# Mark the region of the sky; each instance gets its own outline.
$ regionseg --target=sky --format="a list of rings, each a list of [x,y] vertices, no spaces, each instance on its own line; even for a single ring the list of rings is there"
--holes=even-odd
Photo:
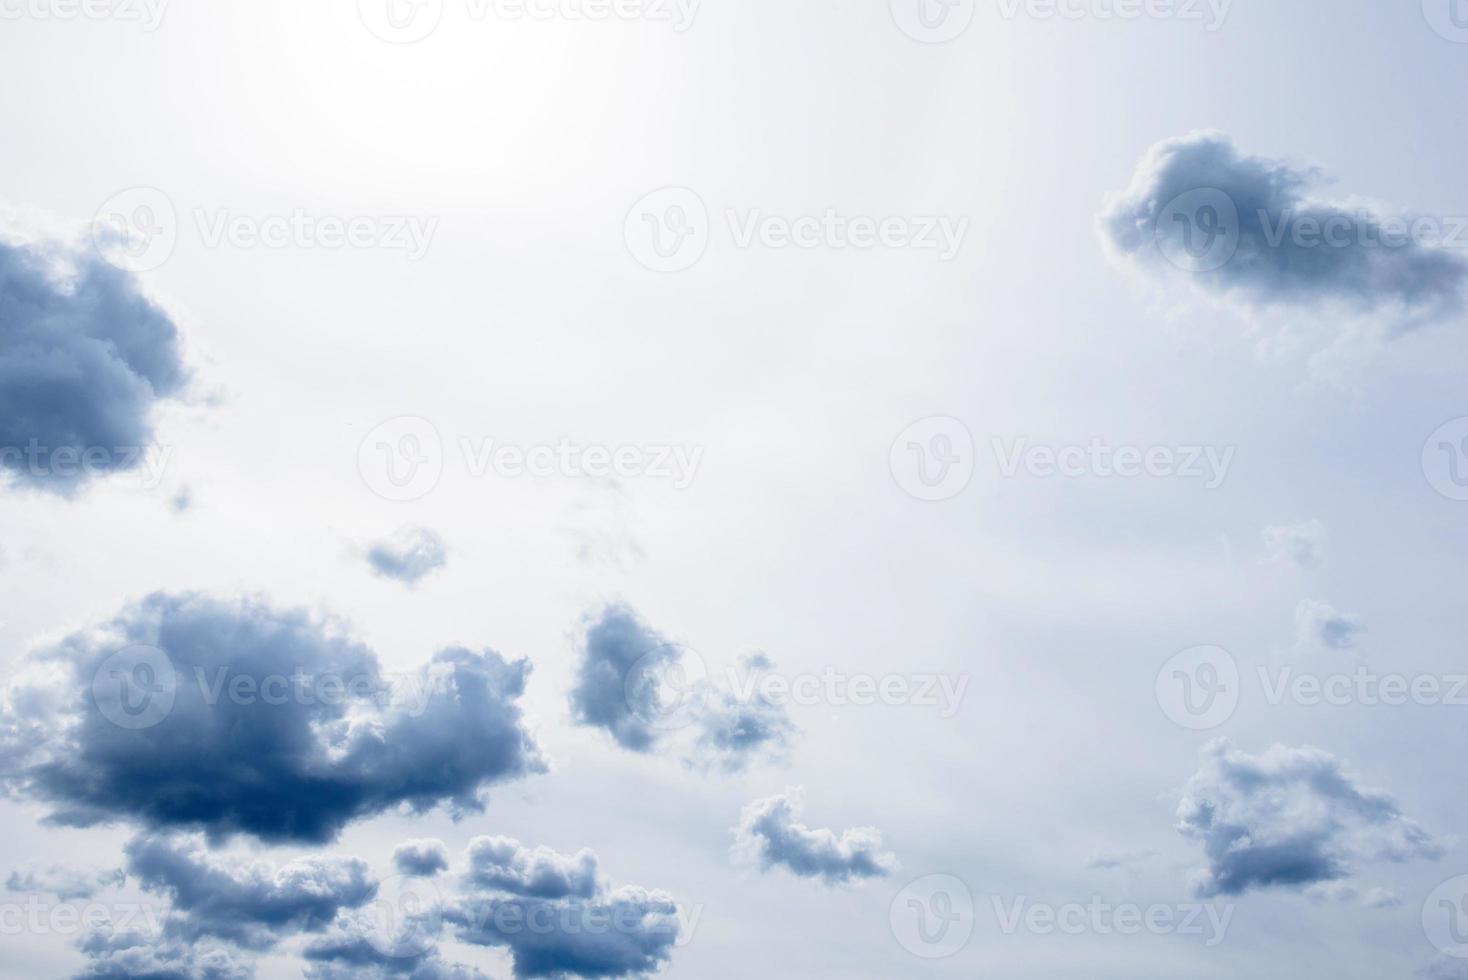
[[[0,515],[0,977],[125,978],[883,977],[1468,978],[1468,808],[1456,762],[1468,697],[1461,590],[1468,510],[1468,206],[1458,105],[1468,73],[1468,11],[1459,0],[782,2],[365,0],[213,6],[176,0],[0,0]]]

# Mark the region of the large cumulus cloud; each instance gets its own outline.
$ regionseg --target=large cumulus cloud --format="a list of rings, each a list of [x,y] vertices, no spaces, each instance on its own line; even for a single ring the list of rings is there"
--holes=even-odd
[[[52,804],[52,821],[79,827],[124,819],[152,829],[202,830],[216,840],[241,832],[268,841],[328,842],[349,822],[404,805],[420,812],[447,803],[457,812],[480,811],[485,787],[545,769],[518,705],[530,668],[528,661],[508,661],[491,650],[443,649],[420,671],[395,681],[383,676],[376,655],[335,624],[253,599],[223,600],[196,594],[156,594],[125,608],[116,618],[39,651],[0,707],[0,770],[7,790]]]
[[[1318,749],[1275,746],[1256,757],[1235,749],[1224,739],[1204,748],[1201,768],[1188,782],[1178,810],[1178,832],[1202,845],[1208,864],[1194,883],[1201,896],[1236,895],[1255,888],[1300,889],[1350,878],[1359,862],[1375,860],[1398,862],[1440,856],[1441,848],[1431,835],[1402,813],[1397,803],[1387,793],[1359,785],[1336,758]]]
[[[180,395],[188,380],[178,330],[170,316],[142,293],[136,277],[107,263],[91,251],[0,242],[0,481],[63,494],[72,493],[93,477],[136,468],[153,439],[152,417],[158,401]]]
[[[1390,315],[1395,327],[1406,328],[1456,315],[1462,310],[1468,263],[1461,254],[1443,246],[1466,234],[1455,222],[1385,214],[1369,204],[1311,198],[1309,188],[1320,180],[1319,172],[1241,153],[1224,133],[1199,132],[1159,143],[1148,152],[1136,170],[1130,188],[1110,198],[1097,221],[1104,243],[1114,255],[1143,269],[1162,274],[1193,274],[1199,287],[1262,307],[1285,305],[1310,310],[1329,304],[1365,313]]]
[[[744,807],[739,824],[734,830],[736,856],[757,864],[763,871],[782,867],[800,877],[819,878],[828,885],[842,885],[891,874],[898,866],[895,856],[883,850],[882,835],[874,828],[852,828],[838,834],[828,829],[812,829],[799,822],[803,804],[800,790],[792,789],[783,794],[755,801]]]

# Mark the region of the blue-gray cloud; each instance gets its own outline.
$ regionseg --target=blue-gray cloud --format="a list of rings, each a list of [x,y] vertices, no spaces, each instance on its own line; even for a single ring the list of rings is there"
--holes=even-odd
[[[252,599],[223,600],[196,594],[156,594],[126,608],[114,619],[41,650],[0,707],[0,787],[53,805],[52,822],[81,827],[124,819],[151,829],[202,830],[215,840],[242,832],[267,841],[329,842],[349,822],[404,805],[418,812],[447,803],[458,813],[480,811],[485,787],[545,770],[518,704],[531,667],[526,660],[508,661],[492,650],[443,649],[428,665],[394,683],[382,675],[376,655],[329,622]]]
[[[442,537],[428,528],[402,528],[390,539],[372,544],[367,551],[367,560],[377,575],[411,585],[415,584],[434,571],[443,567],[447,560],[447,549]]]
[[[657,724],[658,705],[653,702],[643,705],[629,694],[629,681],[635,686],[634,669],[654,672],[663,669],[676,670],[682,651],[647,624],[629,606],[618,604],[607,607],[589,626],[585,636],[576,686],[571,695],[572,709],[579,724],[603,728],[624,748],[637,752],[650,752],[663,731]]]
[[[898,868],[895,856],[883,850],[882,836],[876,828],[856,828],[845,830],[839,835],[828,829],[811,829],[798,822],[802,808],[800,790],[792,789],[781,795],[754,801],[745,807],[735,833],[734,853],[738,858],[756,863],[765,872],[781,866],[799,877],[819,878],[828,885],[844,885],[865,879],[885,877]]]
[[[241,959],[233,949],[215,944],[197,944],[168,940],[131,930],[98,929],[87,934],[77,946],[90,960],[74,980],[252,980],[255,974],[253,964]]]
[[[1403,329],[1456,315],[1462,308],[1468,261],[1442,246],[1464,231],[1453,222],[1386,216],[1364,204],[1328,202],[1307,197],[1307,189],[1321,178],[1317,171],[1298,169],[1279,161],[1241,154],[1224,133],[1200,132],[1156,144],[1145,156],[1126,191],[1112,197],[1097,220],[1102,238],[1113,253],[1148,270],[1175,273],[1186,269],[1203,288],[1262,306],[1281,304],[1311,308],[1334,301],[1361,312],[1388,311]]]
[[[136,277],[109,264],[92,252],[58,245],[34,246],[0,242],[0,475],[13,485],[71,495],[92,478],[137,468],[154,437],[152,417],[159,400],[180,396],[188,380],[177,327],[168,314],[142,293]]]
[[[1317,749],[1274,746],[1258,757],[1236,750],[1225,740],[1214,741],[1203,750],[1201,768],[1188,782],[1178,810],[1178,832],[1202,845],[1208,864],[1194,883],[1201,896],[1236,895],[1256,888],[1302,889],[1351,877],[1358,863],[1371,860],[1402,862],[1417,858],[1436,859],[1442,850],[1433,837],[1401,812],[1396,802],[1384,792],[1360,786],[1335,757]]]
[[[6,889],[12,892],[54,895],[63,902],[90,898],[101,891],[122,886],[127,879],[123,869],[87,870],[51,865],[43,867],[34,866],[14,871],[6,879]]]
[[[449,866],[447,848],[443,841],[435,839],[406,840],[393,851],[393,863],[401,874],[417,877],[430,877],[442,871],[447,870]]]
[[[468,870],[464,877],[465,885],[481,891],[496,891],[518,896],[550,899],[574,897],[593,898],[600,889],[597,856],[586,848],[573,856],[565,856],[549,848],[526,849],[513,839],[502,837],[479,837],[470,842],[468,849]]]
[[[1311,600],[1302,600],[1296,608],[1296,649],[1302,652],[1320,651],[1345,652],[1357,649],[1366,627],[1358,616],[1341,612],[1329,603]]]
[[[485,980],[484,974],[474,968],[452,964],[445,961],[434,943],[440,930],[439,908],[417,909],[423,915],[408,925],[392,916],[384,918],[357,913],[342,916],[330,932],[311,941],[304,950],[306,980]]]

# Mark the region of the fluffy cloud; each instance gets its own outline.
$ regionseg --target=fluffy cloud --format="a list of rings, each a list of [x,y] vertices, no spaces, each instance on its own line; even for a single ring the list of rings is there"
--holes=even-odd
[[[1358,862],[1374,860],[1402,861],[1440,856],[1440,847],[1429,834],[1402,813],[1394,800],[1384,792],[1360,786],[1333,756],[1317,749],[1274,747],[1257,757],[1233,749],[1226,740],[1217,740],[1203,750],[1201,768],[1188,782],[1178,810],[1178,832],[1202,845],[1209,864],[1194,884],[1201,896],[1238,895],[1252,888],[1302,888],[1349,878]]]
[[[123,886],[127,877],[121,869],[96,870],[82,870],[53,865],[45,867],[34,866],[12,872],[7,878],[6,887],[9,891],[37,894],[52,894],[63,902],[90,898],[100,891]]]
[[[254,966],[243,961],[231,949],[213,944],[195,944],[161,940],[157,937],[130,931],[115,931],[103,929],[89,934],[77,945],[90,960],[74,980],[251,980],[254,976]]]
[[[419,877],[430,877],[449,868],[447,850],[443,841],[435,839],[406,840],[394,850],[393,859],[395,867],[402,874]]]
[[[443,567],[447,559],[447,549],[442,537],[428,528],[408,527],[399,530],[391,539],[372,544],[367,551],[367,561],[377,575],[411,585],[416,584],[430,573]]]
[[[309,943],[303,953],[306,962],[305,977],[309,980],[484,980],[484,975],[476,969],[447,963],[433,943],[441,927],[440,908],[418,909],[423,916],[408,927],[412,934],[402,932],[403,922],[392,922],[399,932],[389,935],[382,920],[359,913],[342,917],[331,932]]]
[[[1298,605],[1296,611],[1296,649],[1302,652],[1321,651],[1344,652],[1356,649],[1365,628],[1358,616],[1342,613],[1328,603],[1304,599]]]
[[[587,850],[571,858],[545,849],[529,851],[510,839],[479,840],[471,850],[471,871],[463,883],[477,892],[450,905],[443,915],[464,942],[510,950],[515,977],[633,977],[653,973],[667,963],[680,934],[679,909],[671,895],[638,887],[609,888],[596,877],[597,858]]]
[[[759,757],[779,758],[796,730],[784,707],[767,700],[752,683],[747,698],[711,683],[699,655],[667,640],[626,605],[610,606],[590,621],[583,644],[577,684],[571,695],[572,712],[579,724],[606,729],[621,747],[643,754],[679,743],[689,765],[739,772]],[[746,673],[771,669],[774,665],[762,653],[745,660]]]
[[[1468,265],[1461,257],[1437,246],[1426,232],[1412,233],[1412,219],[1386,215],[1364,203],[1316,200],[1305,193],[1321,176],[1275,160],[1244,155],[1220,132],[1200,132],[1156,144],[1145,156],[1126,191],[1112,197],[1097,220],[1101,234],[1111,253],[1140,267],[1159,272],[1192,272],[1199,287],[1262,307],[1282,304],[1314,311],[1324,302],[1366,313],[1388,312],[1402,329],[1446,318],[1460,312]],[[1443,240],[1452,235],[1452,227],[1440,227]]]
[[[1283,564],[1290,563],[1302,568],[1316,568],[1322,563],[1329,535],[1322,521],[1312,519],[1295,524],[1269,527],[1263,531],[1264,543],[1271,562]]]
[[[494,651],[441,650],[425,668],[395,684],[382,676],[375,654],[340,630],[301,611],[283,611],[253,599],[227,601],[194,594],[157,594],[124,609],[117,618],[40,651],[0,706],[0,771],[7,790],[51,803],[53,822],[81,826],[126,819],[152,829],[203,830],[216,839],[243,832],[267,841],[329,842],[349,822],[404,805],[420,812],[447,802],[458,812],[481,810],[483,788],[545,769],[518,705],[530,668],[528,661],[507,661]]]
[[[168,937],[194,942],[204,937],[223,939],[247,949],[267,950],[284,937],[303,932],[319,932],[331,924],[343,909],[359,908],[377,894],[377,884],[363,861],[349,858],[305,858],[277,867],[266,862],[234,862],[210,856],[198,841],[171,839],[144,835],[127,844],[128,867],[144,890],[169,897],[171,912],[164,931]]]
[[[840,885],[871,878],[885,877],[898,868],[895,856],[882,850],[882,836],[876,828],[856,828],[845,830],[839,835],[828,829],[811,829],[798,822],[803,806],[799,789],[790,789],[786,794],[755,801],[744,807],[739,824],[733,831],[736,839],[734,850],[737,857],[757,864],[764,871],[781,866],[800,877],[821,878],[827,885]]]
[[[0,241],[0,478],[19,485],[62,494],[73,493],[92,478],[136,468],[153,439],[152,416],[158,401],[180,395],[188,380],[177,327],[167,314],[143,294],[134,275],[110,265],[92,252],[57,245],[29,246]]]

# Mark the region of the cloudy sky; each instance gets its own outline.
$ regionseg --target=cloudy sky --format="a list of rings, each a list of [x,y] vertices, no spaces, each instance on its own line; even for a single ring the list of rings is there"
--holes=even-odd
[[[799,5],[773,0],[264,0],[230,7],[177,0],[0,0],[0,517],[0,977],[171,980],[600,977],[1289,978],[1468,977],[1468,807],[1458,763],[1468,709],[1463,547],[1468,541],[1468,210],[1460,104],[1468,72],[1468,8],[1458,0],[907,0]]]

